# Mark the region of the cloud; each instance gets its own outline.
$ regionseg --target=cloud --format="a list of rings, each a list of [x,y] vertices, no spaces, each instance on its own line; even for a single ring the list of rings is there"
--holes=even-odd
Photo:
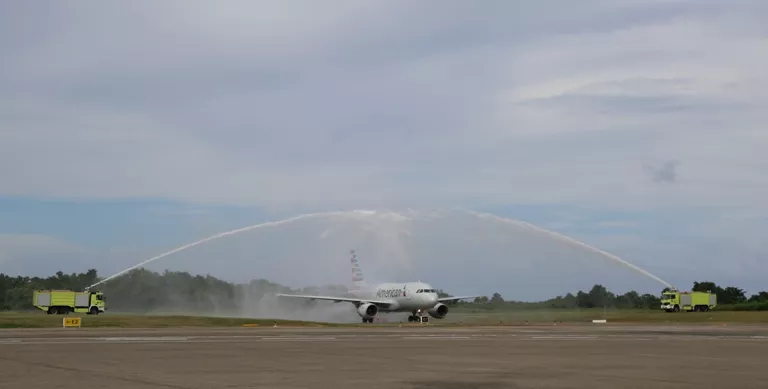
[[[204,2],[136,2],[118,7],[88,4],[6,4],[0,18],[3,53],[0,76],[0,172],[3,194],[90,197],[160,197],[192,201],[284,207],[358,207],[403,204],[417,206],[509,202],[584,203],[638,206],[652,198],[656,204],[761,204],[768,193],[762,150],[768,143],[763,130],[767,92],[764,11],[762,2],[666,1],[592,1],[586,5],[557,0],[527,4],[492,2],[481,7],[450,3],[441,7],[397,1],[378,4],[338,1],[332,5],[303,2],[280,6],[257,2],[235,2],[214,6]],[[686,161],[686,182],[672,189],[649,185],[636,167],[671,155]]]
[[[660,167],[656,167],[649,165],[644,165],[644,167],[649,173],[652,177],[654,182],[661,182],[672,183],[677,182],[677,174],[676,169],[680,162],[675,160],[671,160],[666,162]]]

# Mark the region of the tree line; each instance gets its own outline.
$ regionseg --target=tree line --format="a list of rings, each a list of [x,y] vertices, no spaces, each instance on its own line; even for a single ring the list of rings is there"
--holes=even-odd
[[[210,276],[193,275],[186,272],[175,272],[167,271],[159,273],[140,268],[97,286],[91,291],[100,291],[104,293],[108,311],[137,313],[156,312],[214,313],[221,314],[234,313],[265,296],[281,293],[318,293],[320,288],[293,289],[262,279],[253,280],[246,284],[234,284]],[[100,280],[95,269],[91,269],[84,273],[65,274],[59,270],[55,275],[45,278],[37,277],[11,276],[0,273],[0,310],[22,311],[35,309],[32,305],[34,290],[65,290],[82,291]],[[326,287],[323,292],[345,292],[337,287]],[[293,304],[295,301],[286,301],[285,304]]]
[[[580,291],[575,294],[571,293],[543,301],[536,302],[506,301],[498,292],[490,297],[479,297],[474,300],[472,304],[486,304],[491,308],[497,306],[504,306],[512,308],[536,308],[559,309],[594,308],[633,309],[659,309],[661,302],[661,294],[670,290],[669,288],[663,289],[659,295],[643,294],[633,291],[618,295],[611,292],[604,286],[596,284],[588,292]],[[696,292],[710,292],[716,294],[719,310],[768,310],[768,291],[762,291],[748,297],[744,289],[732,286],[722,287],[711,281],[696,281],[690,290]]]
[[[98,286],[98,290],[104,292],[109,311],[126,312],[199,312],[224,314],[238,311],[276,293],[287,293],[344,295],[348,290],[343,286],[313,287],[294,289],[262,279],[253,280],[246,284],[237,284],[224,281],[211,276],[192,275],[186,272],[153,272],[142,268],[134,270]],[[659,309],[660,299],[658,295],[643,294],[633,291],[618,295],[601,285],[594,285],[588,292],[580,291],[538,302],[506,301],[499,293],[458,304],[480,306],[490,309],[501,307],[527,309],[565,309],[588,308],[639,309]],[[17,311],[32,310],[32,298],[34,290],[54,289],[81,291],[100,280],[95,269],[90,269],[84,273],[65,274],[60,271],[46,278],[36,277],[12,276],[0,273],[0,309]],[[763,291],[748,297],[743,289],[731,286],[722,287],[713,282],[706,281],[693,283],[692,291],[711,291],[716,294],[721,309],[749,310],[768,310],[768,292]],[[299,306],[314,303],[300,300],[291,300],[280,303]],[[442,290],[438,292],[443,297],[451,296]]]
[[[580,291],[542,301],[532,302],[517,301],[513,300],[507,301],[497,292],[490,297],[482,297],[474,299],[473,304],[486,304],[489,308],[500,307],[527,309],[561,309],[594,308],[639,309],[660,309],[660,297],[649,294],[640,294],[636,291],[632,291],[619,295],[614,294],[601,285],[595,284],[588,292]]]

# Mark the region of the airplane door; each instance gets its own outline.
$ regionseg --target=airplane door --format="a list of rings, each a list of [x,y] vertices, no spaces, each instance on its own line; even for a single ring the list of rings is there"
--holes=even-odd
[[[405,285],[404,288],[404,293],[407,300],[411,300],[412,299],[412,295],[413,291],[407,289],[407,285]]]

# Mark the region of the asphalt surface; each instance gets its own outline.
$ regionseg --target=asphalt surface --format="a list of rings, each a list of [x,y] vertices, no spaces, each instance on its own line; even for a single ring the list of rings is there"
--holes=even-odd
[[[462,328],[280,328],[124,330],[82,329],[0,330],[0,386],[4,389],[27,388],[82,388],[86,387],[133,388],[433,388],[458,389],[533,388],[720,388],[768,388],[768,369],[766,364],[768,348],[768,328],[732,326],[645,326],[641,327],[595,325],[581,326]]]

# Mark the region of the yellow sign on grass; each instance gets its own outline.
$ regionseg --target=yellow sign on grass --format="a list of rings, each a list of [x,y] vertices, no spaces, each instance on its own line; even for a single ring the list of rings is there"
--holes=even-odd
[[[63,318],[63,326],[64,328],[73,327],[81,327],[82,319],[79,317],[67,317]]]

